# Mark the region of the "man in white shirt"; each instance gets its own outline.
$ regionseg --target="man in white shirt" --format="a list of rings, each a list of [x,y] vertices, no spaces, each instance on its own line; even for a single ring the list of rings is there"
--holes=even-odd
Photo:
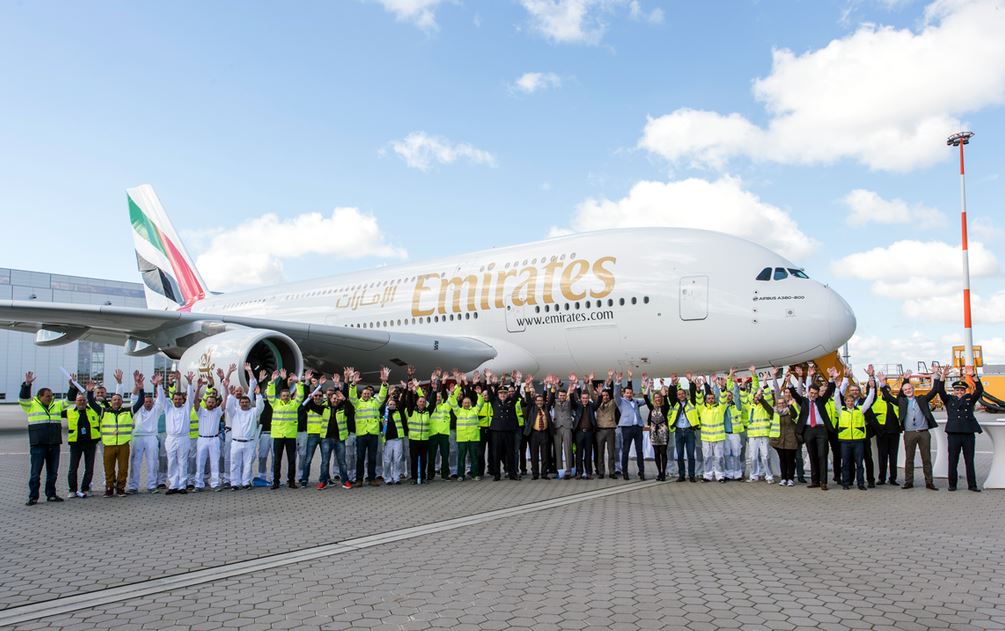
[[[189,426],[192,409],[193,393],[192,382],[194,378],[194,372],[189,372],[185,377],[188,383],[186,395],[176,391],[172,396],[172,405],[162,404],[165,410],[166,448],[168,460],[168,488],[167,495],[186,493],[188,454],[190,441],[189,434]],[[175,378],[175,382],[180,388],[181,380],[181,375],[178,371]],[[166,401],[162,390],[160,396]]]
[[[194,403],[198,419],[199,435],[197,443],[195,485],[195,491],[202,491],[205,487],[205,466],[208,458],[210,471],[210,485],[214,491],[222,490],[220,478],[220,451],[221,447],[220,432],[220,424],[223,413],[223,406],[226,402],[229,384],[223,382],[219,391],[223,399],[222,403],[214,393],[206,397],[204,401],[200,399],[198,391]],[[200,388],[202,383],[200,379]]]
[[[134,425],[126,494],[137,493],[139,486],[141,465],[145,455],[146,461],[146,477],[147,491],[152,494],[157,492],[159,456],[158,431],[159,416],[164,413],[164,399],[161,395],[161,375],[154,374],[149,381],[154,387],[154,393],[145,393],[142,405],[133,415]],[[143,375],[135,373],[137,391],[142,392]]]
[[[232,490],[251,489],[252,465],[256,451],[256,436],[258,428],[258,419],[264,408],[264,399],[256,394],[257,382],[253,375],[250,363],[246,363],[245,368],[249,380],[248,395],[230,396],[226,408],[226,418],[231,431],[230,456],[230,471],[229,476]]]

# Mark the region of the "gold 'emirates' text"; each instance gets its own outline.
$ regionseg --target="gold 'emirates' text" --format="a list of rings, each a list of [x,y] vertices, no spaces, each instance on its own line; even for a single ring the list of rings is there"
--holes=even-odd
[[[435,273],[424,274],[417,277],[412,296],[412,317],[421,317],[450,312],[455,313],[505,308],[507,297],[512,305],[519,306],[555,303],[560,300],[577,301],[588,298],[602,299],[614,290],[616,279],[611,269],[617,261],[615,256],[597,258],[592,264],[586,259],[573,259],[567,262],[555,260],[541,266],[532,266],[494,271],[494,264],[488,265],[483,273],[463,276],[443,277]]]

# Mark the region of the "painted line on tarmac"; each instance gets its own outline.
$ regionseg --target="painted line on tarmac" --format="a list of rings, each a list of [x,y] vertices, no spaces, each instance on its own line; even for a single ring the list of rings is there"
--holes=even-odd
[[[287,566],[422,536],[470,526],[631,492],[662,484],[653,480],[609,488],[582,492],[562,497],[445,520],[264,557],[126,585],[0,610],[0,628],[146,596],[186,588],[265,570]]]

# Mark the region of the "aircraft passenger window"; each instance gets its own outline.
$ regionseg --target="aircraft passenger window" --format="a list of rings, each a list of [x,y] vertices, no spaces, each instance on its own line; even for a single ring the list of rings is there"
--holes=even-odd
[[[575,309],[578,310],[580,309],[580,304],[579,302],[575,302],[574,305]]]
[[[756,280],[761,281],[769,281],[771,278],[772,269],[769,267],[765,268],[757,275]]]
[[[788,274],[784,268],[775,268],[773,277],[775,281],[786,279],[788,276]]]
[[[645,304],[649,304],[649,297],[647,296],[646,295],[643,299],[643,303]]]
[[[637,299],[636,297],[632,297],[631,299],[631,303],[632,305],[636,305],[637,303]]]
[[[550,310],[550,305],[547,305],[546,303],[544,310],[546,311],[544,312],[549,312]]]
[[[478,318],[478,314],[476,311],[473,315],[473,316],[476,320]]]
[[[591,307],[591,303],[588,299],[585,304],[585,308],[588,309]]]
[[[613,307],[614,304],[613,299],[608,299],[608,307]]]
[[[450,321],[453,321],[454,319],[454,315],[452,314],[451,313],[449,317]]]
[[[809,279],[808,275],[802,270],[798,269],[788,268],[788,272],[794,277],[802,279]]]
[[[619,301],[619,306],[623,306],[625,305],[625,301],[624,298],[620,298]]]
[[[470,313],[466,312],[465,315],[465,320],[470,319]]]

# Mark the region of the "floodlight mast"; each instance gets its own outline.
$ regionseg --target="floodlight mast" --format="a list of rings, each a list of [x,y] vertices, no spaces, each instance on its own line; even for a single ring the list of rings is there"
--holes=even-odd
[[[975,134],[969,131],[963,131],[952,135],[947,140],[947,145],[959,148],[961,214],[963,273],[963,303],[965,352],[964,361],[965,366],[975,366],[974,356],[971,311],[971,299],[967,225],[964,160],[964,147]]]

